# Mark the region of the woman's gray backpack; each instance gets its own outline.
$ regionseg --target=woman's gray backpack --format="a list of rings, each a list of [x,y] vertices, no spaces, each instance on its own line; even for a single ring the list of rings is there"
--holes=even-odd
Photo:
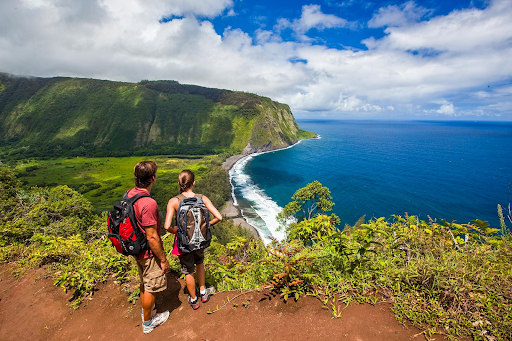
[[[188,198],[181,194],[176,197],[180,200],[176,218],[178,230],[177,235],[177,246],[180,251],[184,253],[189,253],[198,250],[207,248],[211,242],[211,233],[209,219],[209,211],[206,207],[202,199],[202,195],[196,194],[194,197]]]

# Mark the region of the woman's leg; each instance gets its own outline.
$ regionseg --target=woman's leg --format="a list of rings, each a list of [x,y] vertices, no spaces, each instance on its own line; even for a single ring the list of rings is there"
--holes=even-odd
[[[193,274],[187,274],[186,276],[185,274],[186,285],[187,289],[192,300],[195,300],[196,296],[195,281]]]
[[[205,272],[204,263],[200,263],[202,264],[197,264],[196,269],[196,274],[198,283],[201,291],[204,291],[205,289]]]

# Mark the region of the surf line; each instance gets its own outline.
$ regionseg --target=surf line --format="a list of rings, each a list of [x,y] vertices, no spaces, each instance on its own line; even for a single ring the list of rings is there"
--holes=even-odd
[[[232,191],[231,193],[234,207],[236,206],[247,223],[255,228],[265,244],[271,243],[271,237],[282,241],[285,237],[285,231],[277,231],[280,225],[275,217],[283,210],[280,206],[267,195],[263,189],[259,188],[245,171],[247,164],[256,157],[263,154],[276,152],[291,148],[299,144],[302,140],[299,141],[287,147],[269,151],[253,153],[243,157],[237,161],[230,169],[228,173]]]

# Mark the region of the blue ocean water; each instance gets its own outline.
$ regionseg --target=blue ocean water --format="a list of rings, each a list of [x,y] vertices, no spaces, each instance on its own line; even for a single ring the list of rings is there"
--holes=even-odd
[[[341,226],[354,223],[364,214],[367,219],[395,214],[402,215],[407,212],[427,221],[429,217],[462,223],[477,219],[489,221],[491,226],[498,227],[497,204],[506,206],[511,202],[512,164],[512,123],[481,122],[339,121],[297,121],[302,129],[313,131],[320,135],[320,139],[305,140],[289,149],[252,156],[241,161],[231,170],[231,180],[234,187],[234,196],[247,220],[258,229],[265,239],[271,236],[282,238],[282,233],[276,231],[278,226],[275,216],[290,200],[296,190],[315,180],[319,181],[330,189],[335,204],[334,211],[341,219]]]

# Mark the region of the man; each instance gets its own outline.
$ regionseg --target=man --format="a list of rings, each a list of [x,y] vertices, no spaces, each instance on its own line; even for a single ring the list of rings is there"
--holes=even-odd
[[[154,312],[155,298],[155,294],[164,290],[167,288],[167,281],[166,274],[169,269],[169,263],[164,252],[163,243],[160,237],[161,228],[157,203],[153,198],[147,197],[143,197],[136,201],[134,205],[135,216],[137,221],[138,226],[142,227],[145,231],[148,242],[149,249],[143,251],[136,257],[140,281],[140,297],[142,305],[143,315],[143,322],[142,327],[145,334],[150,333],[153,329],[166,322],[169,316],[169,311],[158,313]],[[156,180],[157,164],[153,161],[143,161],[136,164],[134,170],[135,188],[128,191],[128,198],[138,194],[149,194]]]

